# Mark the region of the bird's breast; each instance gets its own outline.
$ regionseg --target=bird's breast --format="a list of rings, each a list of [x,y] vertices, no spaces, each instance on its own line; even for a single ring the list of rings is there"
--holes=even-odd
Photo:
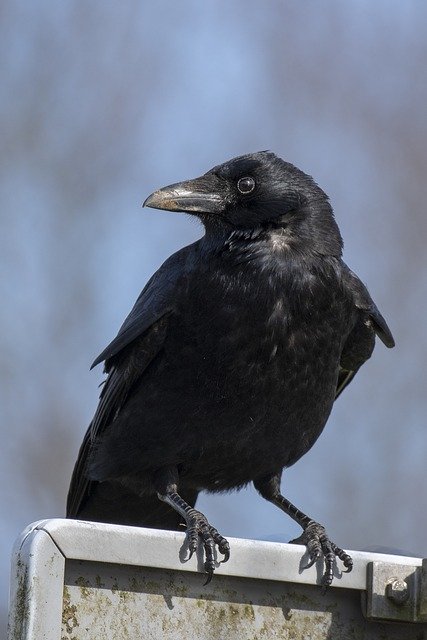
[[[129,404],[129,417],[135,438],[143,451],[148,438],[161,444],[173,440],[173,457],[165,458],[165,464],[173,458],[189,485],[214,491],[235,487],[292,463],[308,450],[322,430],[333,404],[343,340],[349,329],[349,312],[336,284],[325,276],[274,273],[260,270],[213,274],[208,268],[209,276],[195,279],[185,306],[170,318],[167,335],[161,354],[141,384],[138,399],[139,412],[134,415]]]
[[[288,395],[296,385],[307,393],[316,386],[333,386],[337,372],[342,342],[348,326],[348,308],[337,287],[324,276],[319,278],[313,270],[302,268],[291,271],[281,268],[266,269],[262,267],[220,272],[201,282],[192,290],[186,310],[184,323],[179,317],[176,329],[180,334],[182,349],[180,355],[181,366],[188,360],[191,365],[195,384],[205,384],[213,393],[216,388],[220,397],[246,397],[247,403],[263,394],[268,397]]]

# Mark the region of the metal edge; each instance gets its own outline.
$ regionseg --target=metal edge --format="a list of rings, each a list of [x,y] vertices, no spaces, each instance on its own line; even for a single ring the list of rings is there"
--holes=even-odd
[[[8,640],[57,640],[61,635],[62,614],[63,606],[63,590],[65,566],[65,558],[53,540],[49,533],[42,528],[47,521],[40,521],[26,528],[16,541],[12,555],[9,604],[8,631]]]
[[[64,519],[53,519],[36,523],[38,529],[47,532],[66,558],[78,560],[115,563],[194,572],[203,570],[203,559],[200,548],[198,556],[187,561],[185,533]],[[323,571],[323,560],[309,569],[302,569],[307,560],[303,547],[296,545],[233,538],[229,538],[231,549],[231,558],[227,564],[220,564],[217,569],[217,574],[237,576],[249,578],[310,584],[319,584]],[[367,583],[367,567],[372,560],[392,564],[421,566],[422,559],[356,551],[349,551],[355,561],[352,573],[342,573],[338,562],[335,579],[331,587],[365,590]]]
[[[422,562],[422,567],[420,579],[419,604],[418,616],[421,621],[427,622],[427,557]]]

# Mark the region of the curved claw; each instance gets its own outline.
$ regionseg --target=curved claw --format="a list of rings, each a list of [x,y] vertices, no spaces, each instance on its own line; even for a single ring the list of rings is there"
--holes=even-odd
[[[334,554],[343,562],[344,566],[347,570],[346,573],[352,572],[351,571],[353,567],[353,561],[350,555],[348,554],[343,550],[338,547],[332,541],[331,543],[331,547]]]
[[[229,560],[230,556],[230,550],[229,548],[224,551],[223,552],[220,548],[221,554],[222,552],[224,556],[223,560],[220,561],[220,563],[225,563]]]
[[[192,508],[187,517],[187,535],[189,542],[189,560],[196,550],[200,539],[204,549],[205,559],[204,568],[207,575],[205,586],[211,582],[215,569],[215,545],[217,545],[219,552],[223,554],[225,558],[220,562],[227,562],[230,556],[230,547],[228,541],[222,536],[218,532],[215,528],[211,526],[203,514]]]
[[[189,540],[188,547],[189,555],[188,559],[189,561],[197,549],[198,534],[192,530],[188,532],[188,534],[190,539]]]
[[[351,561],[351,564],[347,564],[344,562],[345,569],[344,573],[350,573],[352,571],[353,567],[353,563]]]
[[[346,572],[348,573],[352,571],[353,567],[353,561],[351,557],[347,554],[345,553],[341,555],[337,554],[339,558],[340,558],[344,565],[347,570]]]
[[[309,562],[306,564],[301,566],[301,569],[304,570],[312,567],[317,561],[320,557],[321,555],[319,552],[318,554],[311,556]]]
[[[228,561],[230,557],[230,546],[227,540],[218,534],[216,531],[213,535],[214,540],[218,545],[219,551],[224,557],[222,561],[221,559],[221,563],[224,563]]]
[[[213,575],[214,572],[212,571],[207,571],[207,578],[203,585],[204,586],[206,586],[211,582]]]
[[[323,587],[322,592],[325,593],[327,589],[332,583],[334,575],[334,567],[336,558],[339,558],[348,572],[352,571],[353,562],[350,556],[336,545],[330,541],[323,526],[313,521],[311,521],[305,529],[300,537],[290,542],[294,543],[305,544],[309,555],[309,561],[301,568],[306,569],[312,567],[319,558],[323,556],[325,564],[325,569],[321,581]]]

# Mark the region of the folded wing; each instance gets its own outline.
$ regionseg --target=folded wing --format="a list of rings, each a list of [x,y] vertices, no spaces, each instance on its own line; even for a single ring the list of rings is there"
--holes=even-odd
[[[389,348],[394,347],[395,343],[388,325],[375,304],[366,288],[359,279],[347,266],[343,264],[343,283],[348,292],[353,298],[358,315],[355,325],[347,338],[342,352],[336,394],[336,399],[348,385],[364,362],[371,356],[375,343],[375,335]]]
[[[84,438],[73,473],[67,500],[67,517],[78,517],[79,512],[91,491],[93,483],[87,479],[86,468],[92,445],[114,420],[130,396],[136,383],[140,383],[148,366],[160,354],[167,332],[170,318],[177,310],[186,285],[186,275],[191,268],[195,245],[189,245],[169,258],[148,282],[119,331],[116,337],[95,360],[92,368],[105,360],[105,370],[108,375],[103,385],[97,410]]]

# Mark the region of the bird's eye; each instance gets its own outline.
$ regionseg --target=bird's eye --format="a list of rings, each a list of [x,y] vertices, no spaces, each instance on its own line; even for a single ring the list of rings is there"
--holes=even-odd
[[[237,187],[240,193],[244,194],[248,194],[252,192],[255,188],[255,180],[251,177],[244,177],[239,179],[237,183]]]

